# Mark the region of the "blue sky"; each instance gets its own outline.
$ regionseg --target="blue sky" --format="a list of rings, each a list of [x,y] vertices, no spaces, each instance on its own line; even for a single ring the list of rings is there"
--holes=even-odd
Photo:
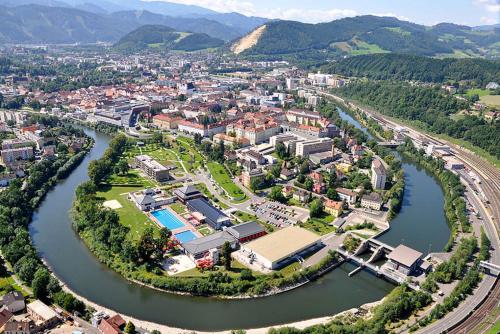
[[[479,25],[500,23],[499,19],[500,11],[500,0],[348,0],[229,0],[166,0],[164,1],[198,5],[218,11],[223,12],[235,11],[247,15],[261,16],[271,18],[287,19],[313,23],[329,21],[343,17],[368,14],[392,16],[418,23],[432,25],[441,22],[450,22],[469,25]]]

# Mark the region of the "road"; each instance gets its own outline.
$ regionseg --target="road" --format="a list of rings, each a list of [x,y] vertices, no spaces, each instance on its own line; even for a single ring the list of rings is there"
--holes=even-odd
[[[483,219],[483,225],[492,245],[492,257],[490,262],[500,265],[500,243],[498,235],[500,228],[499,224],[500,214],[500,170],[472,152],[464,148],[445,140],[435,138],[374,112],[362,108],[351,103],[350,106],[358,108],[367,115],[378,121],[382,125],[389,128],[404,127],[408,130],[408,136],[413,139],[424,137],[434,143],[449,146],[457,159],[463,162],[465,167],[477,174],[481,182],[480,187],[489,202],[484,201],[476,195],[470,187],[467,188],[472,195],[473,200]],[[446,316],[423,329],[418,333],[442,333],[450,331],[454,333],[464,333],[463,329],[469,330],[480,323],[481,318],[476,315],[486,314],[499,305],[500,284],[496,284],[497,278],[486,275],[474,294],[470,296],[453,311]],[[319,94],[347,104],[342,98],[328,93],[318,91]]]

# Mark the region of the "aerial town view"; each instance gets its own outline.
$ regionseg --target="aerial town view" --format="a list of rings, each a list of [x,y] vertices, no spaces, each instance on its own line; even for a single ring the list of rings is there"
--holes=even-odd
[[[0,229],[0,334],[172,334],[176,333],[277,334],[500,333],[500,13],[497,0],[389,1],[287,0],[0,0]]]

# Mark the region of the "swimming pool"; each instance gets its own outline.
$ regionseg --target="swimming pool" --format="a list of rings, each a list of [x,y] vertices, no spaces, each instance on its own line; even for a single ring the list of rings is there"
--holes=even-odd
[[[177,234],[175,234],[176,239],[182,244],[197,239],[197,237],[192,231],[188,230],[186,231],[184,231]]]
[[[155,211],[151,213],[160,223],[168,229],[170,230],[174,230],[185,226],[185,224],[181,221],[171,212],[167,209],[163,209],[161,210]]]

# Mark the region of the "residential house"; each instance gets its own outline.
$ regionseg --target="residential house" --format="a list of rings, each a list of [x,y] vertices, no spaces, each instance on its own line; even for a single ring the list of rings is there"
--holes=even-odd
[[[361,201],[361,205],[362,207],[370,209],[379,211],[382,208],[383,202],[381,195],[375,192],[371,192],[373,193],[367,194],[362,196]]]
[[[54,327],[59,321],[57,313],[50,307],[45,304],[39,300],[36,300],[27,305],[27,312],[31,319],[33,319],[38,329],[41,331]]]
[[[102,319],[98,327],[99,331],[103,334],[122,334],[125,326],[126,324],[125,320],[118,314],[117,314],[112,317],[103,319]]]
[[[337,188],[336,190],[340,198],[341,199],[345,201],[349,204],[351,205],[356,203],[357,199],[357,193],[349,189],[343,188]]]
[[[343,210],[343,201],[336,201],[328,199],[327,199],[324,204],[324,211],[336,218],[340,216],[342,214]]]
[[[4,295],[0,301],[0,306],[7,308],[10,312],[15,313],[19,312],[25,309],[25,299],[22,293],[18,291],[11,291]]]

